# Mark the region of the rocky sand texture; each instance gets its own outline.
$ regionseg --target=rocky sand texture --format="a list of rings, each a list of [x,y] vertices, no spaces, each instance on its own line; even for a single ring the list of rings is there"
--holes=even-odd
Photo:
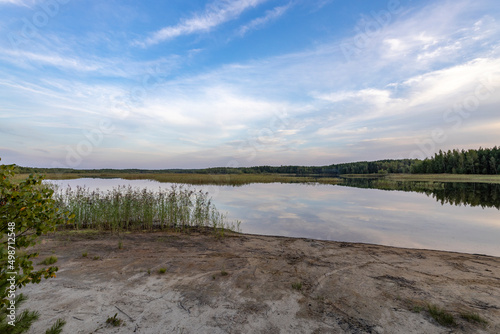
[[[112,234],[108,232],[71,231],[46,236],[37,248],[41,254],[36,263],[51,255],[57,256],[59,269],[57,277],[21,289],[29,298],[24,307],[41,312],[40,320],[33,326],[31,333],[41,333],[59,318],[67,320],[63,333],[360,333],[500,333],[500,258],[486,256],[426,250],[405,249],[375,245],[236,234],[227,234],[223,239],[202,231],[187,233],[164,232]],[[119,327],[105,321],[116,314],[122,322]],[[438,307],[436,312],[429,311],[429,305]]]

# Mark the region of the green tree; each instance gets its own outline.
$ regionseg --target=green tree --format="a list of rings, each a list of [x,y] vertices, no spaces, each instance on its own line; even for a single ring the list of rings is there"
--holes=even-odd
[[[27,248],[35,245],[38,237],[50,231],[54,231],[57,225],[68,223],[73,217],[68,212],[62,213],[56,206],[55,201],[52,197],[53,191],[42,184],[42,176],[31,175],[26,179],[17,184],[12,181],[15,166],[0,165],[0,255],[0,333],[22,333],[28,330],[33,322],[39,317],[38,312],[26,310],[21,313],[15,315],[15,321],[10,309],[14,303],[16,309],[27,298],[21,294],[16,295],[15,290],[29,283],[39,283],[42,278],[55,277],[58,268],[53,266],[35,271],[31,259],[39,255],[35,252],[31,252]],[[61,329],[65,322],[61,321],[57,327]]]

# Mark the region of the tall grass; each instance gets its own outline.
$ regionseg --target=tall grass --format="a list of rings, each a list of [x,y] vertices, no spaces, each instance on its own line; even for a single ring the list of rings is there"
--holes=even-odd
[[[74,189],[69,187],[64,190],[52,185],[55,189],[54,195],[58,204],[63,210],[72,212],[75,216],[73,227],[77,229],[84,228],[93,228],[116,231],[129,230],[148,230],[170,228],[181,230],[194,227],[211,227],[215,230],[233,229],[240,224],[227,224],[224,215],[217,211],[210,199],[207,192],[197,191],[179,186],[173,186],[168,190],[160,188],[156,191],[136,188],[129,186],[120,186],[107,191],[93,190],[79,186]]]

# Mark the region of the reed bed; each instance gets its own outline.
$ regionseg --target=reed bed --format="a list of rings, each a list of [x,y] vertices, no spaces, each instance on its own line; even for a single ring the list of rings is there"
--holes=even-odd
[[[167,190],[160,188],[156,191],[136,188],[129,186],[120,186],[107,191],[93,190],[79,186],[74,189],[70,187],[63,190],[51,184],[54,189],[54,196],[60,208],[65,211],[70,211],[75,215],[74,222],[72,227],[78,229],[88,228],[117,231],[140,230],[172,229],[183,230],[195,227],[212,227],[215,231],[234,230],[239,230],[239,222],[227,224],[225,215],[219,212],[211,201],[207,192],[197,191],[179,186],[173,186]]]
[[[171,183],[197,185],[219,185],[240,186],[255,183],[311,183],[334,184],[339,182],[339,178],[329,177],[305,176],[298,176],[287,174],[220,174],[162,173],[76,173],[54,174],[47,173],[45,178],[49,180],[84,178],[119,178],[131,180],[145,179]]]

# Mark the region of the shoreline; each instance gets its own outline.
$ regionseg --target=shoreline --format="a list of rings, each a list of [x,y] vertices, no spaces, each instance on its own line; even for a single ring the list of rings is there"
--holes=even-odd
[[[29,285],[20,290],[29,297],[24,307],[41,312],[40,320],[35,323],[30,333],[42,332],[59,317],[68,321],[63,332],[74,333],[257,333],[448,333],[451,329],[457,333],[500,333],[500,258],[492,256],[376,245],[250,234],[228,233],[222,239],[201,230],[189,233],[159,232],[113,234],[88,231],[62,231],[44,237],[36,248],[41,254],[34,264],[49,256],[57,256],[59,271],[56,278]],[[453,316],[455,324],[450,327],[439,324],[430,313],[428,305],[435,306]],[[466,321],[463,314],[475,314],[486,321],[487,325]],[[124,323],[118,328],[105,322],[116,314]]]

